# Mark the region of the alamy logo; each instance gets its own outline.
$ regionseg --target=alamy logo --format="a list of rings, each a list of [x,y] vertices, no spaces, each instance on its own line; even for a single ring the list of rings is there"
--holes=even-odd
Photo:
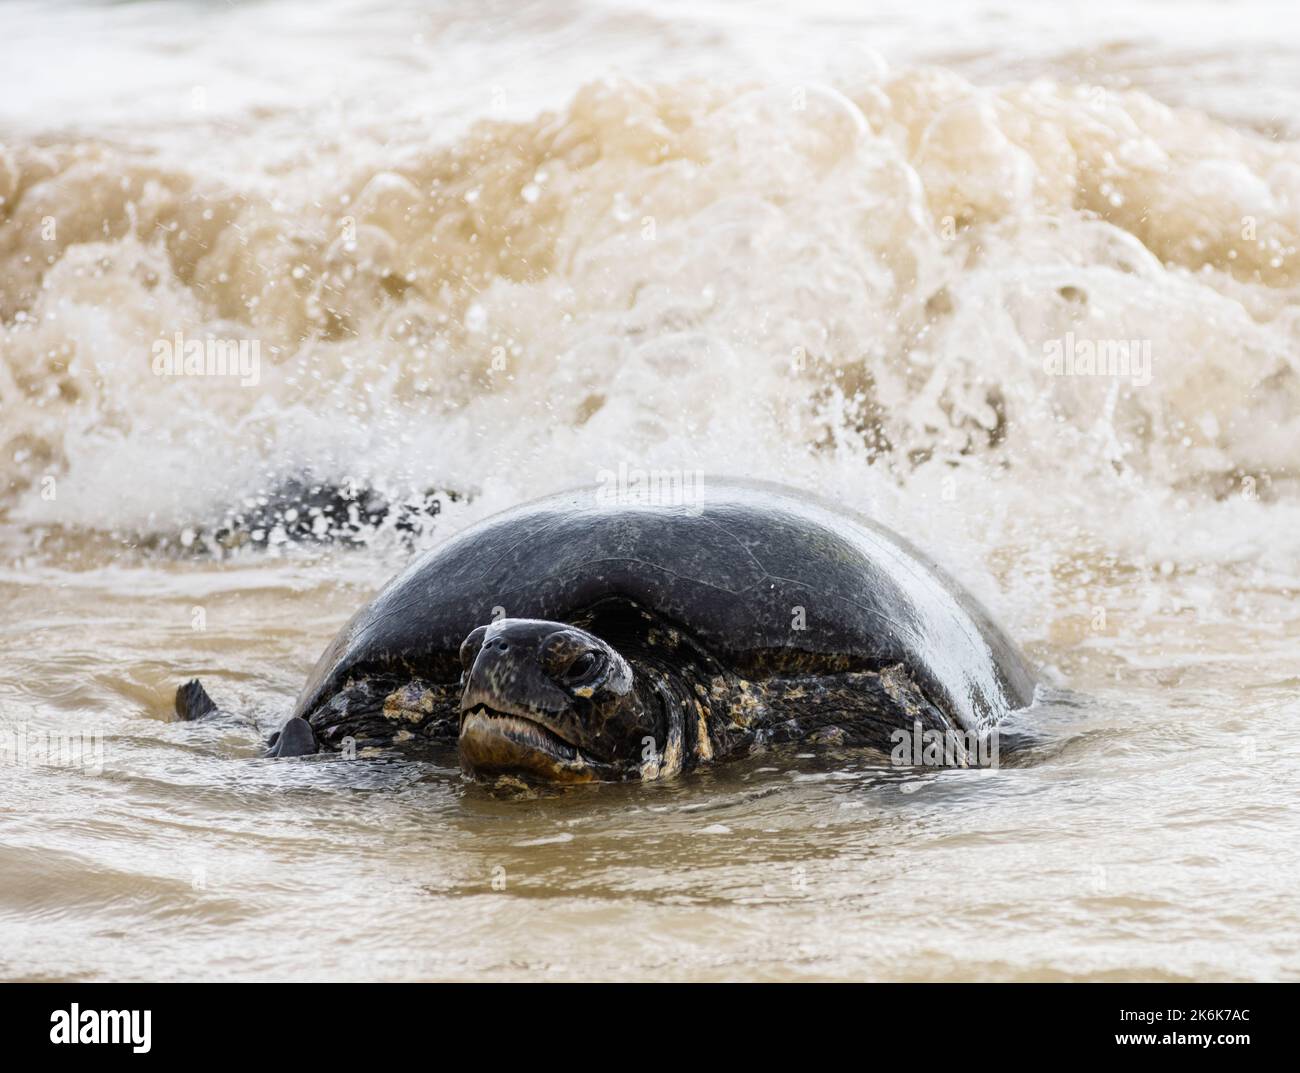
[[[81,1010],[77,1003],[73,1003],[69,1010],[56,1010],[51,1015],[50,1041],[55,1044],[131,1044],[134,1053],[149,1053],[151,1046],[151,1011],[123,1011]]]
[[[1043,370],[1050,376],[1106,376],[1131,379],[1135,386],[1146,386],[1152,379],[1152,348],[1150,339],[1077,339],[1073,332],[1067,332],[1063,338],[1047,340],[1044,344]]]
[[[104,738],[96,732],[57,734],[41,727],[32,727],[25,723],[0,724],[0,763],[24,767],[39,765],[76,768],[88,774],[100,775],[104,768]]]
[[[620,463],[617,470],[602,469],[597,474],[596,500],[601,506],[618,505],[636,505],[685,507],[695,513],[701,508],[705,497],[705,479],[703,470],[651,469],[630,468],[626,463]]]
[[[897,767],[939,766],[943,767],[966,766],[997,769],[999,761],[999,742],[996,728],[984,734],[974,731],[957,731],[953,729],[927,729],[916,719],[910,731],[901,727],[891,732],[890,739],[894,746],[891,752],[891,763]]]
[[[185,376],[238,377],[242,387],[255,386],[260,380],[260,339],[186,338],[183,332],[177,331],[173,338],[156,340],[152,346],[152,370],[156,376]]]

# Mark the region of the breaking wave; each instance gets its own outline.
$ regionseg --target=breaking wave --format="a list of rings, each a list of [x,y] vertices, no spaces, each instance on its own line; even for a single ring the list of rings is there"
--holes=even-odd
[[[1141,94],[1036,82],[984,89],[941,67],[878,68],[834,86],[589,83],[564,108],[521,121],[481,121],[442,145],[402,128],[366,159],[271,165],[233,180],[127,139],[18,139],[0,152],[2,511],[18,524],[200,539],[249,517],[260,532],[298,533],[281,490],[353,487],[410,517],[431,502],[467,517],[619,467],[760,476],[808,486],[879,513],[931,546],[960,532],[986,562],[1010,562],[1040,546],[1140,560],[1294,557],[1300,413],[1298,267],[1300,149]],[[207,339],[257,356],[254,380],[201,363],[159,367],[158,347]]]

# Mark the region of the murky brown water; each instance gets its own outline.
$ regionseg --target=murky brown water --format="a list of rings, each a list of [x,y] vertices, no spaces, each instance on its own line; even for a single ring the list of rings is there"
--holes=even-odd
[[[0,83],[0,778],[0,978],[1295,979],[1299,971],[1300,509],[1298,502],[1300,151],[1293,142],[1300,38],[1263,5],[1048,11],[1035,4],[925,10],[567,5],[446,7],[276,2],[197,14],[190,5],[9,5]],[[456,770],[406,762],[257,759],[325,643],[408,555],[388,531],[356,550],[279,546],[220,559],[180,549],[207,540],[228,508],[303,470],[404,495],[432,487],[465,492],[416,543],[425,547],[488,512],[622,463],[762,476],[810,486],[876,514],[937,555],[1003,618],[1056,685],[1021,722],[1035,744],[996,772],[895,770],[860,755],[780,751],[658,784],[600,787],[522,798],[466,784]],[[154,376],[149,343],[179,331],[259,340],[258,384]],[[1041,355],[1064,334],[1149,342],[1150,380],[1044,378]],[[193,673],[246,722],[173,724],[171,693]],[[613,71],[659,87],[601,81]]]

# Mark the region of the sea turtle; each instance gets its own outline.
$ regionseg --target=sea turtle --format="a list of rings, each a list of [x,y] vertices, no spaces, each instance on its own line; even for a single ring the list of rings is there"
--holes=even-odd
[[[415,560],[347,623],[320,659],[268,756],[393,747],[415,755],[458,746],[461,767],[472,776],[512,775],[559,782],[607,781],[664,776],[751,751],[766,743],[806,741],[893,748],[914,730],[981,742],[1008,712],[1032,703],[1035,676],[1014,645],[975,600],[915,548],[882,526],[828,502],[769,483],[726,481],[696,487],[687,495],[612,495],[608,485],[553,495],[486,518]],[[190,719],[215,708],[197,681],[178,690],[177,712]]]

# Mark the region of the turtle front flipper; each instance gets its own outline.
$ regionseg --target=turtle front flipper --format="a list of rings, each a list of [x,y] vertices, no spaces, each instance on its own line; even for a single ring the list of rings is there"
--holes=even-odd
[[[219,709],[198,680],[193,679],[178,688],[175,697],[175,710],[177,718],[182,721],[194,721],[216,713]]]
[[[295,717],[286,721],[282,727],[269,738],[264,756],[268,758],[277,758],[313,755],[318,751],[318,745],[314,732],[305,719]],[[195,721],[225,714],[213,700],[197,679],[192,679],[177,689],[175,700],[176,717],[182,721]],[[245,717],[248,722],[256,728],[256,721]]]
[[[268,743],[267,758],[280,758],[313,755],[319,750],[312,726],[305,720],[299,717],[290,717],[280,730],[273,734]]]

